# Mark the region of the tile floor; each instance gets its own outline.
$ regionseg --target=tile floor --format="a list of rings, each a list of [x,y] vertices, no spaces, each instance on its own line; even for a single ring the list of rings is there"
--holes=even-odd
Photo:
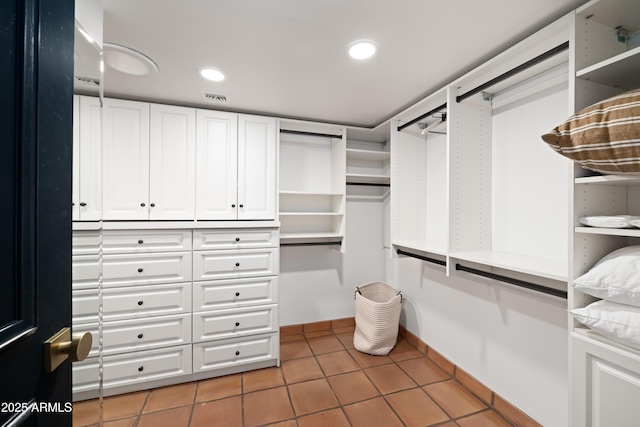
[[[104,403],[104,427],[169,427],[233,426],[324,427],[363,426],[511,427],[509,423],[402,338],[389,356],[370,356],[352,349],[353,328],[283,337],[281,345],[281,366],[206,380],[105,398]],[[73,427],[98,426],[98,401],[87,401],[74,404]]]

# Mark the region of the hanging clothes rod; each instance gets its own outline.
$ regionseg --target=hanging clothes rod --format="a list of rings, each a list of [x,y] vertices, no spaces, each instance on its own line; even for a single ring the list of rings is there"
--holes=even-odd
[[[312,136],[325,137],[341,139],[344,137],[342,135],[338,135],[321,133],[311,132],[299,131],[283,129],[280,129],[280,133],[285,133],[289,134],[302,135]]]
[[[398,125],[397,131],[401,131],[406,128],[425,118],[446,108],[447,104],[445,103],[414,119],[406,123],[399,126]]]
[[[556,47],[506,72],[483,84],[463,94],[456,97],[456,101],[459,103],[465,99],[470,97],[482,91],[487,88],[492,86],[537,64],[568,49],[569,47],[569,43],[568,41]]]
[[[346,182],[346,185],[357,186],[365,186],[384,187],[390,187],[390,184],[386,183],[370,183],[350,182]]]
[[[459,264],[456,264],[456,270],[462,271],[500,281],[546,294],[566,299],[569,297],[567,292],[541,285],[505,276],[468,267],[463,266]]]
[[[418,259],[446,267],[446,261],[436,259],[419,255],[404,251],[400,249],[397,249],[396,252],[398,255],[402,255]]]
[[[280,247],[287,246],[331,246],[336,245],[341,246],[342,242],[340,241],[338,242],[311,242],[289,243],[280,243]]]

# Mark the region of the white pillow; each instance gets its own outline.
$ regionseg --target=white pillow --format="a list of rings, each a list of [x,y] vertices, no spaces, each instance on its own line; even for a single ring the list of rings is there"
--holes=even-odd
[[[640,350],[640,308],[623,304],[614,303],[609,301],[600,300],[591,304],[584,308],[569,310],[575,319],[594,330],[618,342]]]
[[[604,257],[592,268],[586,273],[573,281],[572,285],[575,289],[593,296],[611,301],[640,307],[640,246],[629,246],[617,250]]]

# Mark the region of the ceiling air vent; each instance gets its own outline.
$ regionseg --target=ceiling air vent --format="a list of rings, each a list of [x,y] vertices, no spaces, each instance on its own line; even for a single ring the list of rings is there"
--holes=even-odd
[[[229,96],[225,94],[204,93],[204,97],[205,101],[210,103],[225,104],[230,102]]]
[[[99,80],[94,79],[86,77],[82,77],[76,76],[75,79],[77,84],[80,86],[87,88],[97,88],[101,85],[100,84]]]

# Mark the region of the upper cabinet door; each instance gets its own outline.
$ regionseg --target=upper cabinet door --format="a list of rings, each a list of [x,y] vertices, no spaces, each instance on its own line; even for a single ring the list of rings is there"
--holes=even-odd
[[[197,110],[196,151],[197,155],[196,168],[196,219],[201,220],[237,220],[237,114],[205,110]]]
[[[274,118],[246,115],[239,115],[238,154],[238,219],[245,220],[270,220],[275,219],[276,211],[276,177],[277,173],[276,154],[276,122]]]
[[[80,187],[79,183],[80,181],[80,175],[79,177],[80,169],[79,149],[80,137],[80,104],[78,95],[73,95],[73,163],[72,175],[73,179],[72,194],[72,220],[77,222],[80,218],[79,213]]]
[[[80,96],[79,101],[80,116],[79,147],[79,219],[83,221],[97,221],[102,219],[102,111],[100,99],[96,97]]]
[[[149,202],[149,220],[193,220],[195,211],[195,128],[196,118],[195,109],[157,104],[151,104],[150,111]]]
[[[103,161],[104,171],[104,220],[145,220],[149,218],[148,210],[149,184],[149,104],[140,102],[111,99],[104,99],[104,157]]]

